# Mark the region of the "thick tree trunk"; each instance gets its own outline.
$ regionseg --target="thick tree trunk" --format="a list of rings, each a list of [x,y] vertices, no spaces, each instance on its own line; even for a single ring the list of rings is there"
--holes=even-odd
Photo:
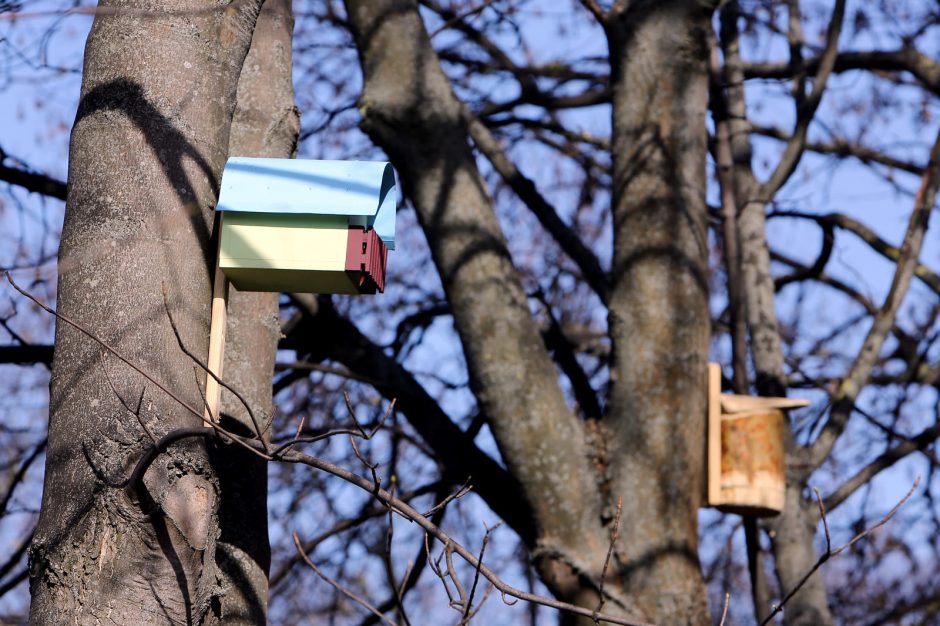
[[[707,624],[709,619],[698,555],[697,517],[703,485],[706,379],[709,333],[705,163],[707,151],[705,117],[708,101],[708,49],[706,35],[714,3],[680,0],[667,2],[632,2],[626,12],[613,15],[606,23],[612,67],[613,111],[613,187],[614,251],[609,319],[613,350],[609,412],[603,421],[610,460],[611,504],[623,497],[623,531],[617,547],[617,575],[630,605],[638,606],[646,618],[664,624]]]
[[[536,536],[524,538],[533,551],[543,581],[555,595],[583,606],[595,606],[617,497],[623,497],[624,517],[616,558],[608,573],[606,611],[671,623],[705,624],[709,619],[697,553],[697,522],[704,444],[704,388],[709,332],[705,184],[707,80],[705,33],[713,6],[690,3],[644,3],[610,28],[615,66],[615,286],[611,314],[617,359],[611,414],[604,421],[606,431],[591,438],[563,403],[554,367],[540,342],[488,194],[469,150],[465,115],[439,65],[413,0],[346,1],[365,77],[360,109],[364,129],[390,155],[416,208],[444,284],[467,359],[471,383],[510,470],[520,480],[532,515]],[[591,451],[604,441],[608,451]]]
[[[359,52],[365,81],[360,106],[364,129],[390,156],[417,211],[446,291],[467,361],[471,385],[488,420],[506,465],[521,484],[533,521],[518,529],[534,554],[544,581],[556,596],[587,607],[597,603],[596,588],[608,542],[600,521],[600,498],[584,428],[565,404],[555,368],[543,345],[485,185],[472,154],[462,108],[442,70],[413,0],[346,0],[349,21]]]
[[[151,5],[104,0],[87,42],[81,100],[71,140],[68,200],[60,250],[59,309],[151,373],[189,405],[201,410],[203,377],[178,347],[164,308],[163,289],[187,348],[200,355],[207,351],[210,280],[214,259],[209,250],[211,214],[221,169],[226,158],[238,79],[261,0],[226,7],[216,2],[176,0]],[[124,624],[201,623],[207,614],[219,608],[220,589],[215,558],[219,485],[202,443],[191,441],[174,444],[152,464],[133,497],[121,489],[138,459],[155,438],[181,426],[196,426],[201,420],[73,328],[59,322],[51,386],[50,435],[41,515],[30,554],[31,624],[110,622]]]
[[[220,446],[212,457],[220,480],[219,536],[216,553],[223,593],[220,599],[219,623],[229,626],[264,624],[266,618],[270,559],[267,519],[267,463],[256,456],[235,446]],[[299,130],[299,116],[293,97],[291,45],[293,24],[290,0],[265,0],[240,77],[229,145],[229,155],[287,158],[294,156]],[[246,399],[262,428],[266,428],[273,414],[272,388],[271,383],[280,330],[277,293],[241,292],[233,287],[229,293],[225,355],[223,378]],[[226,426],[236,431],[253,432],[253,426],[246,409],[229,391],[222,390],[222,414]]]

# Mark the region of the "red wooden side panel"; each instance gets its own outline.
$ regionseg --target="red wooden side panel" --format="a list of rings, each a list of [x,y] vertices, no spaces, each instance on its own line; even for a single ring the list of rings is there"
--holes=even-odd
[[[362,294],[369,294],[378,292],[384,292],[387,262],[387,248],[373,229],[367,231],[360,227],[354,226],[349,228],[348,233],[345,268]]]

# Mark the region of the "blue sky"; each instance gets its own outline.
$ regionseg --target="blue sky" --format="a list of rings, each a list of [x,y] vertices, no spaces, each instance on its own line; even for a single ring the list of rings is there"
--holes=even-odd
[[[0,99],[0,148],[31,166],[63,180],[66,176],[68,134],[79,94],[82,45],[92,19],[87,15],[57,16],[51,15],[0,21]],[[890,243],[900,242],[910,211],[917,177],[877,167],[873,170],[852,160],[837,163],[831,159],[808,154],[794,176],[778,197],[777,208],[823,213],[846,212],[874,229]],[[926,114],[933,118],[920,129],[917,120],[925,109],[914,88],[892,87],[893,95],[903,95],[900,107],[866,119],[864,126],[841,110],[858,98],[860,108],[884,84],[854,72],[833,77],[809,139],[822,141],[832,136],[858,137],[899,157],[922,163],[940,117],[936,98],[926,103]],[[53,253],[62,214],[62,203],[15,190],[0,200],[0,266],[26,264]],[[564,47],[558,47],[558,13],[570,10],[567,2],[550,11],[528,10],[523,44],[509,51],[520,63],[606,54],[603,36],[577,19],[565,25]],[[849,233],[837,232],[837,249],[827,271],[852,283],[863,282],[871,299],[880,304],[888,286],[894,267]],[[0,376],[17,377],[21,390],[0,400],[0,421],[41,431],[45,408],[44,369],[0,366]],[[799,313],[809,328],[828,329],[847,316],[847,304],[818,288],[801,295],[791,286],[778,301],[783,321]],[[407,361],[419,371],[441,361],[442,351],[451,356],[432,373],[461,384],[464,374],[449,320],[441,320],[431,327],[428,339]],[[786,87],[753,82],[747,89],[754,121],[789,129],[794,116]],[[818,230],[789,219],[771,219],[768,235],[776,247],[806,262],[814,258],[820,246]],[[550,190],[566,170],[544,156],[549,152],[528,145],[514,150],[522,171]],[[359,132],[350,130],[347,141],[335,145],[314,136],[302,148],[302,156],[351,157],[374,152]],[[896,470],[876,479],[876,509],[905,491],[916,471],[923,471],[923,460],[913,457]],[[604,106],[562,114],[566,121],[598,137],[609,134],[609,108]],[[890,25],[877,26],[863,33],[844,33],[843,48],[862,49],[891,42]],[[51,323],[24,315],[12,318],[11,325],[27,339],[41,343],[51,342]],[[34,288],[49,301],[53,300],[54,263],[16,271],[17,278],[47,280]],[[767,139],[754,142],[757,174],[765,176],[780,154],[781,143]],[[298,94],[307,127],[317,121],[306,102],[329,97],[327,85],[309,85],[298,80]],[[443,394],[445,407],[457,415],[465,412],[468,399],[465,391],[450,391],[429,375],[422,380]],[[940,268],[940,244],[937,227],[927,235],[921,260],[930,267]],[[786,46],[780,40],[747,49],[747,54],[767,60],[786,59]],[[935,300],[916,280],[901,320]],[[414,252],[424,243],[411,215],[404,214],[398,227]],[[0,524],[0,553],[31,517],[25,512],[14,519],[14,527]],[[910,424],[918,424],[935,399],[932,392],[910,406]],[[868,439],[851,431],[842,445],[848,457],[862,453]],[[530,228],[531,217],[506,210],[506,229]],[[32,0],[23,9],[35,14],[60,8],[56,0]],[[0,287],[0,316],[14,306],[7,286]],[[24,489],[23,506],[35,506],[35,481],[33,489]],[[571,202],[571,193],[560,191],[552,197],[561,207]],[[0,601],[0,613],[12,606],[17,600],[9,595]],[[859,342],[866,327],[862,325],[845,342]],[[443,31],[434,41],[440,44],[455,36]],[[408,246],[401,246],[395,255],[409,255]],[[833,514],[835,524],[849,512]],[[397,261],[391,257],[392,282]],[[714,203],[716,196],[713,184],[709,196]],[[23,251],[16,249],[22,239],[26,244]],[[8,339],[0,329],[0,344]],[[610,250],[598,251],[605,258]]]

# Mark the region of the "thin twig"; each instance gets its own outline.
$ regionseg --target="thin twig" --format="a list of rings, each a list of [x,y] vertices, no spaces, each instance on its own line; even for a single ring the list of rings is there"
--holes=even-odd
[[[475,613],[472,609],[472,603],[478,584],[480,576],[480,571],[478,566],[475,570],[473,582],[471,588],[460,624],[463,625],[468,623]],[[492,532],[502,524],[498,523],[492,527],[486,527],[486,531],[482,541],[481,549],[477,558],[479,564],[482,564],[486,548]]]
[[[329,577],[317,566],[313,562],[303,550],[297,533],[293,532],[293,540],[299,554],[304,562],[321,578],[341,593],[345,595],[355,602],[359,604],[375,615],[382,621],[390,626],[397,626],[397,624],[386,617],[374,607],[354,592]]]
[[[599,24],[604,24],[606,20],[606,15],[604,11],[597,2],[596,0],[580,0],[581,5],[592,14]]]
[[[456,491],[448,496],[439,503],[435,505],[423,513],[423,516],[427,517],[431,517],[433,514],[442,509],[451,501],[461,498],[472,490],[472,485],[469,484],[469,477],[468,480]]]
[[[72,327],[89,338],[130,367],[190,412],[202,419],[202,415],[186,402],[151,375],[145,371],[82,325],[41,302],[37,298],[20,287],[13,279],[9,272],[3,272],[14,289],[48,313]]]
[[[726,592],[724,598],[722,614],[718,626],[724,626],[725,624],[728,613],[730,600],[730,593]]]
[[[826,519],[823,501],[819,494],[818,490],[814,490],[817,497],[817,501],[823,523],[827,547],[825,552],[821,555],[813,566],[803,577],[795,587],[787,593],[778,605],[774,606],[772,612],[760,622],[760,626],[765,626],[778,614],[783,611],[784,607],[818,569],[831,558],[839,554],[860,540],[887,523],[914,493],[922,478],[918,475],[910,489],[907,493],[880,521],[859,533],[848,542],[834,551],[831,548],[831,541],[828,524]]]
[[[494,2],[494,0],[485,0],[479,5],[471,8],[464,12],[456,15],[452,18],[446,21],[434,31],[430,32],[428,36],[432,39],[441,32],[484,10]]]
[[[609,547],[606,555],[599,582],[599,601],[594,613],[593,619],[596,625],[599,623],[597,617],[600,613],[606,601],[604,593],[604,586],[612,554],[619,536],[622,513],[622,497],[618,497],[617,509],[611,530]]]
[[[146,390],[146,386],[142,386],[136,409],[131,409],[120,393],[117,390],[108,372],[104,358],[101,359],[101,369],[104,374],[109,387],[127,411],[135,416],[136,420],[155,446],[157,443],[157,439],[148,427],[140,415],[140,411],[142,406],[142,401]]]
[[[381,488],[376,490],[372,482],[337,465],[316,457],[293,451],[284,455],[283,460],[287,462],[306,465],[321,470],[346,481],[368,492],[381,501],[389,504],[395,513],[423,528],[427,534],[433,537],[471,566],[479,568],[481,575],[488,579],[502,595],[505,603],[512,604],[518,599],[593,619],[595,615],[594,610],[517,589],[504,581],[491,569],[478,561],[475,555],[462,545],[453,541],[448,534],[438,527],[408,504],[393,496]],[[628,618],[605,614],[599,614],[598,620],[626,626],[651,626],[647,623]],[[245,440],[248,445],[258,445],[250,440]]]
[[[12,498],[17,486],[24,480],[26,473],[35,460],[45,451],[48,443],[48,438],[44,438],[22,462],[17,469],[9,483],[8,490],[0,501],[0,517],[7,513],[7,508]]]
[[[150,374],[82,325],[67,316],[56,311],[42,302],[19,286],[13,279],[9,272],[4,272],[7,279],[16,291],[56,318],[74,328],[106,350],[157,387],[187,411],[196,416],[198,420],[211,428],[213,432],[224,440],[232,440],[243,447],[267,460],[271,460],[270,456],[247,443],[243,438],[234,436],[204,417],[203,413],[194,408]]]

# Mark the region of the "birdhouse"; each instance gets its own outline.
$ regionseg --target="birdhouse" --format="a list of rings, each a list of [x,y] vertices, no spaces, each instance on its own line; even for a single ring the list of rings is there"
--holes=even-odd
[[[796,399],[721,394],[721,369],[717,363],[710,363],[708,368],[707,486],[707,504],[726,512],[755,516],[769,516],[778,514],[783,510],[785,498],[785,463],[784,440],[787,423],[784,411],[808,405],[808,401]]]
[[[396,200],[394,172],[387,162],[339,161],[233,157],[228,160],[223,172],[217,209],[221,214],[219,267],[232,285],[240,290],[255,291],[362,294],[384,290],[388,249],[394,249]]]

